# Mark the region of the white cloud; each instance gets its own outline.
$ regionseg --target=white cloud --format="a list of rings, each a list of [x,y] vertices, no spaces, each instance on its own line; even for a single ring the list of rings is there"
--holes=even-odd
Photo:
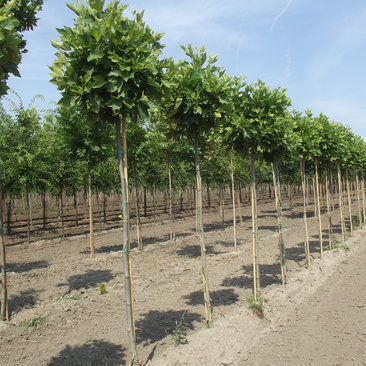
[[[273,21],[271,25],[270,30],[272,32],[279,19],[285,14],[291,5],[292,4],[292,0],[288,0],[284,7],[281,10],[276,16]]]

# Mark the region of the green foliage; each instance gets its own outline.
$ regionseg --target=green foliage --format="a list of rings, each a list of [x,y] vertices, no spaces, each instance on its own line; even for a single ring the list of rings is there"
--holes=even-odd
[[[248,303],[250,308],[254,311],[253,312],[261,318],[264,318],[264,307],[267,302],[267,301],[265,298],[258,296],[256,301],[254,298],[254,296],[250,296],[247,300]]]
[[[172,338],[174,346],[176,346],[188,343],[186,338],[187,334],[187,326],[185,322],[184,315],[183,313],[179,321],[176,321],[176,325],[174,331],[173,329]]]
[[[107,291],[104,283],[102,283],[98,285],[99,293],[102,295],[109,293]]]
[[[22,38],[20,32],[32,29],[37,22],[36,13],[40,10],[44,0],[13,0],[9,1],[5,0],[0,0],[0,97],[8,92],[7,81],[10,74],[20,77],[18,66],[22,58],[22,53],[26,53],[26,43]]]
[[[236,151],[243,153],[263,154],[268,160],[272,161],[278,158],[284,151],[292,148],[293,137],[292,128],[290,121],[287,117],[286,112],[291,103],[289,98],[285,95],[285,90],[281,88],[272,89],[267,86],[261,81],[251,85],[245,85],[237,81],[233,91],[234,95],[235,113],[229,122],[225,127],[226,138],[228,143],[233,145]]]
[[[175,63],[171,61],[167,70],[163,82],[169,89],[162,102],[163,114],[165,115],[167,123],[167,136],[172,137],[187,136],[193,140],[203,132],[215,127],[219,121],[227,117],[230,111],[231,105],[229,101],[231,93],[231,87],[232,83],[231,78],[227,75],[223,69],[215,65],[217,58],[213,56],[208,57],[204,47],[198,48],[193,48],[190,44],[186,47],[181,46],[189,59]]]
[[[143,22],[142,13],[133,12],[133,19],[126,18],[123,14],[126,9],[126,5],[119,5],[117,0],[110,2],[104,10],[104,0],[89,0],[85,6],[81,1],[68,6],[77,16],[73,27],[66,27],[59,29],[60,41],[55,41],[51,43],[57,50],[55,63],[50,67],[52,80],[62,92],[61,104],[67,107],[78,105],[88,114],[88,120],[98,118],[103,119],[107,122],[113,122],[121,116],[135,120],[139,116],[146,115],[150,106],[149,99],[156,97],[159,90],[159,85],[157,81],[161,72],[161,63],[157,58],[160,54],[162,47],[159,41],[163,34],[155,33]]]
[[[40,316],[36,316],[28,320],[25,320],[20,323],[21,326],[24,326],[30,328],[37,328],[45,323],[45,319],[44,318]]]
[[[63,301],[72,300],[76,301],[81,299],[82,298],[78,295],[74,295],[66,294],[65,295],[58,297],[55,301],[59,302]]]

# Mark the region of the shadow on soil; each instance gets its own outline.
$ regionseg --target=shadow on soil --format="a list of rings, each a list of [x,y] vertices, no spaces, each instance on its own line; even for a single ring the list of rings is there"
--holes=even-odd
[[[36,269],[48,268],[49,264],[48,262],[44,260],[39,260],[41,261],[30,262],[18,263],[14,263],[8,264],[7,269],[8,272],[14,272],[18,273],[27,272]]]
[[[76,346],[72,347],[68,345],[60,352],[58,356],[52,358],[46,366],[99,366],[103,365],[114,366],[126,365],[125,359],[125,349],[120,345],[116,345],[105,341],[93,340],[80,346]]]
[[[281,284],[281,271],[280,264],[275,264],[271,265],[260,265],[260,283],[261,289],[271,285],[276,284]],[[253,284],[253,270],[252,266],[242,266],[243,275],[234,277],[227,278],[223,280],[221,286],[228,287],[248,288],[252,288]]]
[[[233,304],[239,300],[239,296],[235,293],[233,289],[226,289],[220,290],[210,292],[210,297],[212,301],[212,306],[227,306]],[[203,291],[195,291],[190,294],[182,297],[187,300],[185,304],[194,306],[203,304],[204,302]]]
[[[137,332],[137,339],[138,343],[143,343],[144,346],[161,340],[167,336],[172,334],[178,323],[184,315],[184,323],[186,329],[194,329],[194,322],[198,322],[202,320],[202,316],[200,314],[182,310],[176,311],[171,310],[169,311],[151,311],[148,313],[142,315],[142,319],[138,320],[136,324]]]
[[[67,278],[68,283],[61,283],[57,285],[58,287],[67,286],[69,287],[69,291],[75,290],[86,289],[96,287],[101,283],[108,282],[115,277],[110,270],[89,270],[84,273],[71,276]]]
[[[195,258],[200,257],[201,253],[201,249],[200,246],[192,245],[186,245],[186,246],[174,252],[178,255],[183,256],[191,258]],[[218,255],[222,253],[216,251],[215,250],[212,245],[207,245],[206,248],[206,254],[208,255],[212,254],[213,255]]]
[[[29,289],[25,291],[21,291],[19,295],[14,296],[9,299],[9,304],[10,316],[14,313],[16,313],[23,309],[30,308],[34,307],[36,304],[38,299],[38,295],[39,291],[33,289]]]

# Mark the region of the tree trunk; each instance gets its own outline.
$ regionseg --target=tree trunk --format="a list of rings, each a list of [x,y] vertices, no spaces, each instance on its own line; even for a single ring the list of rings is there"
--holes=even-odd
[[[307,265],[310,265],[310,247],[308,230],[307,213],[307,184],[305,173],[305,161],[301,158],[300,165],[301,179],[302,183],[303,201],[303,210],[304,232],[304,241],[305,251],[306,261]]]
[[[30,202],[29,191],[27,187],[26,192],[26,202],[27,220],[27,242],[29,245],[31,241],[30,232],[31,219],[30,208]]]
[[[349,176],[348,169],[346,169],[346,186],[348,203],[349,219],[349,226],[350,234],[352,237],[353,231],[353,225],[352,218],[353,220],[352,213],[352,207],[350,191]]]
[[[46,228],[47,222],[47,204],[46,193],[46,189],[43,189],[42,192],[42,199],[43,217],[43,230],[47,229]]]
[[[316,199],[316,204],[318,220],[319,236],[320,250],[320,254],[322,260],[323,258],[323,251],[322,222],[321,216],[320,197],[319,183],[318,168],[318,163],[316,159],[315,160],[315,179]]]
[[[234,246],[235,252],[237,249],[237,235],[236,218],[236,214],[235,195],[235,188],[234,171],[233,162],[231,158],[231,186],[232,196],[233,216],[233,230],[234,242]]]
[[[363,224],[366,224],[365,217],[366,202],[365,201],[365,182],[363,174],[362,175],[362,181],[361,185],[362,191],[362,220]]]
[[[279,173],[279,165],[277,160],[272,165],[273,180],[275,195],[275,199],[277,215],[277,220],[278,240],[279,256],[280,260],[281,272],[282,285],[286,285],[286,278],[285,255],[285,246],[283,237],[282,214],[282,210],[281,189]]]
[[[146,218],[147,214],[147,187],[144,186],[144,215]]]
[[[7,235],[11,235],[12,229],[11,230],[12,216],[12,211],[14,202],[12,198],[9,198],[7,208]]]
[[[104,192],[103,194],[103,216],[104,224],[107,224],[108,210],[108,203],[107,196]]]
[[[329,169],[328,171],[327,169],[326,176],[325,188],[326,190],[326,205],[327,209],[328,225],[328,243],[329,249],[332,249],[333,245],[332,240],[333,240],[332,235],[333,237],[332,224],[332,214],[330,202],[330,197],[329,193],[330,189],[330,182],[328,176]]]
[[[258,230],[257,207],[256,179],[256,174],[255,165],[256,157],[254,153],[252,153],[251,158],[251,194],[252,216],[252,243],[253,265],[253,297],[255,302],[257,302],[258,296],[260,289],[260,279],[258,257]]]
[[[135,189],[136,199],[136,203],[135,201],[136,209],[136,232],[137,244],[138,250],[142,251],[143,249],[142,237],[141,232],[141,228],[140,211],[140,207],[139,192],[137,184],[136,185]]]
[[[200,169],[199,147],[199,143],[198,136],[196,136],[195,141],[194,150],[195,148],[195,159],[196,181],[196,188],[197,194],[196,194],[198,222],[201,252],[201,271],[203,287],[206,321],[207,327],[211,326],[212,322],[212,308],[209,290],[209,286],[207,270],[205,240],[203,224],[202,196],[202,183]]]
[[[356,190],[357,202],[358,214],[358,218],[359,224],[361,228],[363,227],[362,218],[361,203],[360,196],[360,192],[359,176],[357,171],[356,174],[355,180]]]
[[[121,121],[116,121],[116,137],[119,173],[121,186],[122,204],[121,202],[123,221],[123,250],[122,248],[125,285],[126,306],[127,324],[127,331],[130,343],[130,350],[132,354],[132,360],[131,364],[138,366],[139,364],[136,343],[134,312],[131,269],[131,259],[129,225],[130,218],[128,196],[127,156],[126,131],[126,122],[124,118],[122,121],[122,134],[123,138],[121,140]],[[123,151],[122,148],[122,141],[123,139]]]
[[[339,204],[340,216],[341,224],[342,238],[342,242],[344,245],[345,239],[345,226],[343,210],[343,198],[342,181],[340,165],[338,164],[337,168],[338,178]]]
[[[77,192],[74,190],[73,194],[74,198],[74,202],[75,218],[75,226],[78,226],[78,199]]]
[[[65,231],[64,218],[64,214],[63,193],[63,189],[62,187],[60,188],[59,199],[60,214],[62,229],[62,236],[65,237]]]
[[[3,214],[2,210],[3,208],[1,190],[0,192],[0,260],[1,282],[1,304],[0,311],[2,320],[9,320],[8,302],[7,289],[7,282],[6,261],[6,252],[4,239],[3,218]]]
[[[92,191],[92,184],[91,173],[89,170],[88,177],[88,199],[89,219],[89,240],[90,254],[91,258],[94,258],[95,254],[94,241],[94,233],[93,212]]]
[[[171,166],[169,158],[168,159],[168,174],[169,194],[169,207],[170,227],[170,239],[171,241],[175,241],[176,239],[175,224],[174,202],[174,198],[172,186]]]

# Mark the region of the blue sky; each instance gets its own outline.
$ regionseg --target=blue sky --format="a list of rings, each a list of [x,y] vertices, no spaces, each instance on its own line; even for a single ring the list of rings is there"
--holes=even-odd
[[[351,126],[354,132],[366,139],[366,69],[366,2],[362,0],[184,0],[176,1],[158,0],[132,0],[126,3],[136,10],[145,10],[145,21],[156,31],[166,33],[162,42],[166,45],[164,54],[177,60],[185,56],[179,46],[191,43],[195,46],[205,45],[208,53],[218,55],[218,63],[226,69],[230,75],[245,75],[249,83],[260,79],[272,87],[281,86],[287,89],[287,93],[292,101],[292,108],[302,111],[309,108],[317,114],[323,112],[333,120]],[[64,0],[45,0],[44,9],[39,15],[38,25],[33,31],[26,34],[29,52],[24,55],[20,70],[22,78],[11,77],[9,86],[18,92],[26,103],[36,94],[40,93],[44,95],[47,103],[58,100],[59,96],[55,86],[50,83],[48,66],[54,61],[54,51],[49,41],[59,38],[55,28],[72,24],[74,15],[66,6]]]

